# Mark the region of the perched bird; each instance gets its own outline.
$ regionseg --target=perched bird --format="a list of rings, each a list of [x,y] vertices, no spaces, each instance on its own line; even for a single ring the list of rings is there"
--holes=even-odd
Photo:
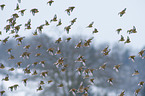
[[[2,11],[4,9],[5,5],[6,4],[2,4],[3,5],[0,5]]]
[[[93,33],[98,33],[98,30],[95,28],[92,33],[95,34]]]
[[[34,8],[35,9],[31,9],[30,12],[32,12],[32,15],[35,16],[35,14],[39,12],[38,9]]]
[[[25,9],[18,11],[21,15],[22,16],[24,16],[24,12],[27,10]]]
[[[134,58],[136,57],[133,55],[128,57],[130,58],[128,59],[130,59],[134,62],[135,62]]]
[[[54,1],[52,0],[48,1],[47,4],[49,4],[50,7]]]
[[[139,74],[138,70],[134,70],[136,71],[132,74],[132,76],[137,75]]]
[[[118,72],[120,67],[120,64],[116,65],[112,68],[116,70],[116,72]]]
[[[88,28],[92,28],[94,23],[95,22],[91,22],[87,27]]]
[[[118,41],[125,41],[124,37],[121,35],[121,39]]]
[[[126,9],[125,7],[125,9],[118,13],[118,16],[119,14],[121,18],[125,13]]]
[[[129,36],[127,36],[127,39],[124,43],[124,44],[129,43],[131,42]]]
[[[123,30],[120,28],[116,30],[118,34]]]
[[[20,8],[18,2],[16,7],[17,8],[13,10],[19,10]]]

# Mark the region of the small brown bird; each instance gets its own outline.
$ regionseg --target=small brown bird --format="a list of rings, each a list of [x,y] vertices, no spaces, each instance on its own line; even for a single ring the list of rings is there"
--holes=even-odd
[[[17,62],[16,64],[17,64],[19,68],[22,63],[23,62]]]
[[[125,41],[124,37],[121,35],[121,39],[118,41]]]
[[[35,48],[38,49],[42,47],[42,45],[39,45]]]
[[[55,26],[60,26],[62,23],[60,18],[59,21],[57,25]]]
[[[98,29],[97,31],[96,27],[92,33],[95,34],[93,33],[98,33]]]
[[[116,70],[116,72],[118,72],[120,67],[120,64],[116,65],[112,68]]]
[[[69,37],[65,40],[68,42],[73,38]]]
[[[135,60],[135,56],[133,55],[128,57],[130,58],[128,59],[130,59],[134,62],[135,62],[134,58]]]
[[[1,80],[4,81],[2,80],[6,81],[9,81],[9,76],[8,73],[6,77]]]
[[[38,74],[36,70],[35,70],[32,75],[37,75]]]
[[[68,35],[71,28],[71,25],[64,27],[64,29],[67,33]]]
[[[71,22],[71,26],[72,25],[76,22],[77,18],[75,18],[69,22]]]
[[[137,88],[139,89],[135,90],[135,96],[137,96],[141,89],[142,88]]]
[[[52,81],[52,80],[48,80],[48,84],[54,81]]]
[[[2,40],[3,44],[6,44],[7,40],[8,42],[9,37],[10,36],[6,37],[6,38]]]
[[[129,36],[127,36],[127,39],[124,43],[124,44],[129,43],[131,42]]]
[[[54,42],[56,43],[60,43],[62,41],[61,37],[59,38]]]
[[[43,24],[47,26],[50,25],[47,20],[45,20],[45,24]]]
[[[26,86],[28,78],[21,80],[23,81],[25,86]]]
[[[1,91],[0,92],[1,96],[4,96],[2,95],[6,92],[3,90]]]
[[[10,48],[7,50],[8,54],[11,54],[12,48]]]
[[[4,69],[5,67],[1,62],[0,69]]]
[[[118,34],[123,30],[120,28],[116,30]]]
[[[43,86],[39,86],[37,90],[38,91],[44,90],[42,88],[42,87]]]
[[[2,11],[4,9],[5,5],[6,4],[2,4],[3,5],[0,5]]]
[[[9,56],[11,57],[7,58],[10,60],[10,59],[14,59],[16,58],[12,55]]]
[[[51,48],[47,49],[47,53],[48,51],[50,55],[53,55],[54,49],[55,48]]]
[[[119,96],[124,96],[125,94],[124,95],[125,91],[123,90]]]
[[[132,74],[132,76],[137,75],[139,74],[138,70],[134,70],[136,71]]]
[[[112,86],[113,84],[113,78],[110,78],[106,81],[109,82]]]
[[[20,8],[18,2],[16,7],[17,8],[13,10],[19,10]]]
[[[82,45],[82,40],[78,41],[80,42],[74,47],[76,48],[80,48]]]
[[[54,21],[55,23],[57,20],[57,15],[55,14],[53,18],[53,19],[50,20],[50,22]]]
[[[50,7],[54,1],[52,0],[48,1],[47,4],[49,4]]]
[[[68,92],[72,92],[73,95],[76,96],[76,90],[78,89],[73,88]]]
[[[101,66],[100,65],[99,69],[105,70],[106,66],[106,62]]]
[[[138,54],[141,58],[142,57],[143,60],[143,56],[145,49],[142,49]]]
[[[57,86],[58,87],[63,87],[64,85],[62,83]]]
[[[18,11],[21,15],[22,16],[24,16],[24,12],[27,10],[25,9]]]
[[[144,81],[140,81],[142,82],[139,82],[138,87],[140,85],[142,88],[145,82]]]
[[[11,68],[7,71],[14,71],[16,69],[13,68]]]
[[[88,28],[92,28],[94,23],[95,22],[91,22],[87,27]]]
[[[125,13],[126,9],[125,7],[125,9],[118,13],[118,16],[119,14],[121,18]]]
[[[38,9],[34,8],[35,9],[31,9],[30,12],[32,12],[32,15],[35,16],[35,14],[39,12]]]

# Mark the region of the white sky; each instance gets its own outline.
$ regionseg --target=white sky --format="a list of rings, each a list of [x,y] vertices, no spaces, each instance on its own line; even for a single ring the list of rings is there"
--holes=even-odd
[[[49,20],[52,19],[55,14],[57,14],[59,20],[61,18],[63,24],[59,27],[55,27],[56,23],[51,24],[48,28],[44,28],[43,32],[47,33],[51,36],[55,37],[59,37],[63,35],[68,35],[64,31],[64,27],[70,24],[70,21],[75,18],[77,18],[77,22],[73,25],[69,35],[73,35],[76,34],[80,35],[84,34],[89,37],[94,36],[97,43],[108,42],[112,44],[120,39],[120,38],[122,34],[125,38],[126,40],[127,36],[129,36],[131,40],[131,44],[127,44],[124,46],[130,46],[134,49],[138,48],[140,49],[145,45],[144,41],[145,41],[144,35],[145,37],[145,15],[144,11],[145,7],[145,1],[143,0],[54,0],[54,2],[51,6],[47,5],[48,0],[22,0],[22,3],[18,5],[20,5],[20,9],[27,9],[26,12],[23,17],[19,15],[20,16],[18,20],[17,21],[18,24],[22,24],[24,25],[31,17],[32,21],[32,30],[26,31],[24,31],[24,27],[22,27],[22,29],[19,33],[23,35],[28,35],[26,34],[30,33],[35,30],[36,27],[44,23],[45,20],[51,21]],[[3,29],[6,24],[6,20],[11,17],[12,13],[16,13],[19,11],[14,11],[15,7],[16,9],[16,4],[17,0],[0,0],[0,4],[6,4],[4,11],[0,11],[0,29],[4,34],[5,32]],[[68,16],[66,12],[64,10],[71,6],[75,6],[76,7],[72,13],[71,12],[71,16]],[[132,34],[127,34],[127,30],[131,29],[134,25],[137,29],[138,33]],[[29,11],[33,8],[38,8],[39,12],[34,17]],[[86,26],[92,22],[94,20],[94,28],[87,30]],[[117,14],[125,8],[127,8],[126,13],[121,17]],[[99,33],[92,35],[92,31],[96,27],[98,29]],[[119,29],[117,28],[122,28],[123,30],[120,35],[117,34],[116,29]],[[0,38],[2,38],[5,36],[1,36]]]

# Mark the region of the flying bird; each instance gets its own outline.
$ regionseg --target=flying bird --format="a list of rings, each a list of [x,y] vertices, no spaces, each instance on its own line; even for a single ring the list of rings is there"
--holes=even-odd
[[[2,11],[4,9],[5,5],[6,4],[2,4],[3,5],[0,5]]]
[[[35,14],[39,12],[38,9],[34,8],[35,9],[31,9],[30,12],[31,12],[34,17],[35,15]]]
[[[119,14],[121,18],[125,13],[126,9],[125,7],[125,9],[118,13],[118,16]]]
[[[116,30],[118,34],[123,30],[120,28]]]
[[[94,23],[95,22],[91,22],[87,27],[88,28],[92,28]]]
[[[25,9],[18,11],[21,15],[22,16],[24,16],[24,12],[27,10]]]
[[[49,4],[50,7],[54,1],[52,0],[48,1],[47,4]]]

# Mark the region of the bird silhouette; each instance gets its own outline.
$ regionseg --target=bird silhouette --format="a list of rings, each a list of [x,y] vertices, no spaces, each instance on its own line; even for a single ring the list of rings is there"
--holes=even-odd
[[[49,4],[50,7],[54,1],[52,0],[48,1],[47,4]]]
[[[119,14],[121,18],[125,13],[126,11],[126,7],[125,9],[118,13],[118,16]]]
[[[6,4],[2,4],[3,5],[0,5],[2,11],[4,9],[5,5]]]

